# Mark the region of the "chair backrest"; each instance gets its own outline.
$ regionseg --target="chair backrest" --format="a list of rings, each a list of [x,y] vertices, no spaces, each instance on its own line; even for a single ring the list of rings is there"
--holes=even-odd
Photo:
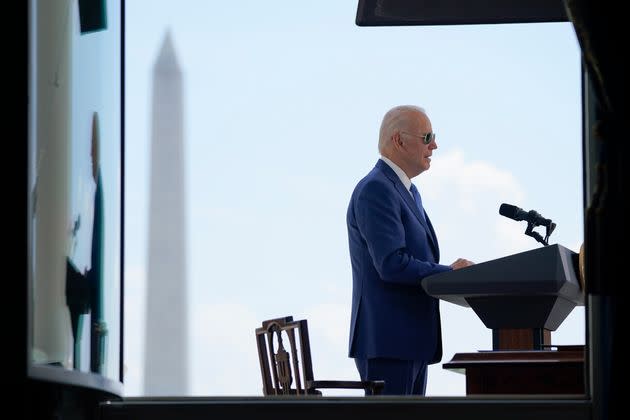
[[[307,321],[303,320],[294,321],[292,316],[263,321],[262,326],[256,329],[257,346],[260,363],[264,395],[321,395],[321,392],[312,387],[313,379],[313,373]]]

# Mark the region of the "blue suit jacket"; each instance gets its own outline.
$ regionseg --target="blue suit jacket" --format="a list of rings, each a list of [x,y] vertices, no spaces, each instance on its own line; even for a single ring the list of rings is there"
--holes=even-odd
[[[421,286],[421,281],[425,276],[451,270],[451,266],[439,265],[439,249],[436,236],[428,216],[425,223],[420,217],[419,211],[411,195],[393,170],[380,159],[373,170],[357,184],[353,193],[347,212],[347,223],[353,282],[352,305],[349,346],[349,357],[368,358],[382,357],[409,360],[422,360],[432,364],[440,361],[442,354],[439,303],[437,299],[426,294]]]

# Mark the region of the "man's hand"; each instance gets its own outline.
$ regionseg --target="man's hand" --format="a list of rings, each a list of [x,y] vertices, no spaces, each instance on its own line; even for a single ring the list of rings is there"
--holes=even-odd
[[[456,261],[449,265],[455,270],[467,267],[475,264],[474,263],[474,262],[462,258],[458,258]]]

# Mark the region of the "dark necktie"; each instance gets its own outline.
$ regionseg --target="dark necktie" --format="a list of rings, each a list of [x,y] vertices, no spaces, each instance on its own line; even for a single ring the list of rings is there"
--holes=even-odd
[[[418,190],[414,184],[411,184],[410,190],[417,206],[421,217],[424,222],[426,223],[425,213],[422,204],[421,198]]]

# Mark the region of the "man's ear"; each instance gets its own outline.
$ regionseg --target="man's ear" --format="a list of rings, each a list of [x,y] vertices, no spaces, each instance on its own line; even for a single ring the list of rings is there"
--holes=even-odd
[[[402,147],[403,143],[401,136],[399,132],[395,132],[392,136],[392,141],[395,147],[397,148]]]

